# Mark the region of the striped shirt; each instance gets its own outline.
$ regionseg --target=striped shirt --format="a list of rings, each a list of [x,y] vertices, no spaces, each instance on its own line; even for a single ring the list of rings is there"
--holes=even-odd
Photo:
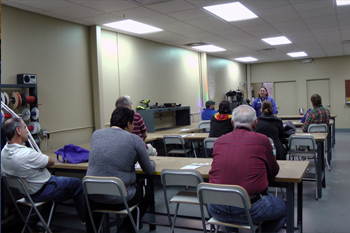
[[[330,111],[326,108],[324,108],[321,104],[320,106],[313,108],[306,116],[304,124],[302,127],[303,132],[307,132],[308,128],[310,124],[320,124],[324,123],[328,124],[329,123],[330,115]]]
[[[137,135],[141,137],[142,140],[144,140],[143,136],[142,138],[142,133],[147,131],[147,129],[145,125],[141,115],[139,113],[135,112],[134,117],[134,121],[133,123],[134,127],[132,133]]]
[[[279,166],[273,153],[271,144],[267,136],[251,131],[245,127],[239,127],[233,131],[218,138],[214,144],[213,159],[212,165],[209,174],[209,183],[233,185],[239,185],[245,188],[249,195],[259,194],[265,191],[268,187],[268,179],[274,178],[277,174],[279,170]]]

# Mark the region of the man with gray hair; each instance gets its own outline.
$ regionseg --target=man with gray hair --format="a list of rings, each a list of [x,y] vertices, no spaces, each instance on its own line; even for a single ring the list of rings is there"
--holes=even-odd
[[[147,129],[142,117],[139,113],[135,112],[134,115],[134,119],[133,123],[134,127],[132,133],[138,135],[143,141],[146,139],[147,135]],[[132,103],[129,96],[122,96],[118,98],[115,104],[115,107],[126,107],[132,110]],[[150,144],[145,144],[147,151],[150,156],[157,156],[157,152],[155,148]]]
[[[140,136],[143,141],[146,139],[147,135],[147,129],[145,125],[142,117],[139,113],[135,112],[134,117],[134,128],[132,132],[133,133],[139,136]],[[118,98],[115,104],[115,107],[126,107],[130,109],[132,109],[132,103],[129,97],[125,96],[122,96]]]
[[[277,232],[283,227],[286,222],[286,205],[285,201],[267,192],[269,181],[275,177],[279,170],[279,166],[274,155],[271,144],[267,136],[257,133],[253,131],[257,123],[256,113],[254,109],[247,105],[240,105],[232,111],[232,123],[234,127],[233,131],[218,138],[214,145],[213,156],[213,160],[209,174],[209,182],[217,184],[234,185],[242,186],[248,192],[252,206],[250,212],[253,223],[257,223],[262,222],[262,232]],[[225,222],[234,221],[238,223],[247,224],[247,219],[240,217],[245,214],[244,209],[235,207],[209,204],[208,209],[209,213],[218,220]],[[226,229],[230,232],[234,231],[231,227]]]

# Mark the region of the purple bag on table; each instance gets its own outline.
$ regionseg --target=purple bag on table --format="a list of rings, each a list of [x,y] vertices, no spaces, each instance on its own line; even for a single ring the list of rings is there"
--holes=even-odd
[[[67,161],[68,163],[75,164],[85,162],[87,162],[89,157],[89,150],[87,150],[81,147],[71,144],[67,145],[66,145],[62,148],[55,151],[55,154],[57,154],[57,161],[61,163],[63,163]],[[60,160],[60,156],[62,157],[62,161]]]

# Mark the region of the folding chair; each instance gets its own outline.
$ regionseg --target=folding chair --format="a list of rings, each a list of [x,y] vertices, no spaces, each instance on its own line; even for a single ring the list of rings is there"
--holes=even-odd
[[[183,138],[179,135],[165,135],[163,136],[163,140],[165,151],[165,155],[168,156],[168,154],[185,154],[186,157],[189,157],[188,153],[189,153],[193,150],[190,148],[186,149],[185,146],[185,144]],[[181,149],[173,149],[168,152],[167,151],[167,145],[180,145]],[[194,151],[195,158],[196,157],[197,157],[195,153]],[[193,148],[193,143],[192,146]]]
[[[28,224],[32,211],[34,210],[37,215],[42,223],[47,232],[51,233],[52,232],[49,227],[52,217],[55,206],[55,201],[51,200],[52,204],[51,209],[47,223],[45,221],[37,208],[38,207],[50,201],[38,202],[34,202],[31,197],[29,193],[29,188],[27,182],[23,179],[19,177],[10,175],[7,175],[3,174],[2,177],[11,197],[12,200],[21,218],[25,224],[22,230],[22,233],[26,230],[26,226],[31,233],[32,231]],[[20,204],[31,208],[28,214],[25,219],[20,210],[17,204]],[[25,197],[20,199],[16,201],[11,190],[11,188],[18,189],[20,193]]]
[[[247,218],[248,224],[241,224],[232,222],[230,223],[220,221],[212,217],[208,220],[208,224],[220,225],[230,227],[241,228],[247,230],[249,230],[253,233],[255,233],[253,223],[250,214],[249,210],[251,207],[250,197],[244,188],[240,186],[236,185],[227,185],[204,183],[200,183],[197,189],[198,197],[200,204],[201,215],[203,227],[204,232],[206,233],[206,225],[203,205],[209,204],[226,205],[235,207],[244,208]],[[218,225],[215,230],[215,233],[218,233]],[[260,223],[259,224],[259,231],[261,230]]]
[[[316,183],[316,200],[318,200],[318,189],[317,185],[319,177],[317,175],[317,159],[318,161],[317,154],[316,143],[314,137],[310,135],[291,135],[289,139],[289,150],[290,160],[294,159],[294,157],[303,158],[313,159],[315,164],[315,168],[314,177],[304,177],[303,180],[310,181],[315,181]],[[301,146],[307,148],[308,151],[300,151],[299,147]]]
[[[171,227],[171,232],[174,232],[174,229],[179,206],[181,203],[186,204],[199,204],[196,191],[180,191],[168,201],[167,192],[167,186],[179,186],[188,188],[189,187],[197,187],[197,185],[203,181],[201,174],[195,170],[183,170],[163,169],[161,172],[161,182],[163,186],[165,201],[168,216]],[[174,215],[174,220],[172,223],[170,215],[169,203],[177,203]]]
[[[116,177],[103,177],[89,176],[85,176],[82,181],[83,185],[84,194],[86,202],[87,208],[92,224],[95,233],[100,232],[102,229],[104,220],[109,213],[118,214],[128,215],[134,228],[137,233],[139,228],[140,212],[138,206],[138,204],[129,208],[127,201],[126,202],[127,191],[123,181]],[[96,209],[92,211],[90,207],[89,199],[88,195],[92,194],[109,195],[121,197],[125,206],[125,210],[116,210]],[[104,213],[98,230],[97,232],[93,217],[93,213],[97,213],[95,212]],[[135,224],[134,220],[131,213],[136,207],[137,213],[137,223]]]
[[[203,130],[204,128],[205,132],[211,131],[210,130],[210,120],[203,120],[202,122],[201,120],[198,124],[197,131],[198,134],[202,128]]]
[[[321,133],[328,133],[328,125],[326,124],[311,124],[310,126],[309,124],[308,131],[310,133],[314,132]],[[325,160],[327,165],[328,170],[331,171],[330,165],[328,160],[327,157],[328,156],[325,156]],[[325,147],[325,153],[328,149],[329,150],[332,148],[328,148],[326,145]],[[326,143],[327,146],[328,144]]]
[[[217,138],[205,138],[203,142],[204,148],[204,153],[206,158],[208,158],[208,153],[207,153],[208,151],[206,150],[211,149],[213,149],[214,142],[215,142]]]

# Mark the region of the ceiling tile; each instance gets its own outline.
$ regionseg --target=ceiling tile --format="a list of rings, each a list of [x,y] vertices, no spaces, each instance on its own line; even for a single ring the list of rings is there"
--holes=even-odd
[[[180,0],[175,0],[177,1],[172,1],[156,4],[152,5],[148,5],[145,7],[156,11],[157,11],[161,13],[167,13],[180,11],[192,9],[196,8],[197,7],[191,4],[186,1]]]
[[[136,19],[149,16],[158,15],[161,13],[145,8],[139,7],[135,8],[129,9],[126,10],[116,11],[114,11],[110,13],[120,17],[124,17],[128,19]]]
[[[127,1],[119,1],[103,0],[103,4],[101,4],[101,1],[91,1],[83,0],[85,1],[79,0],[77,0],[76,3],[80,5],[84,6],[97,10],[108,13],[116,11],[127,10],[127,9],[136,8],[138,7],[138,5],[131,3]]]
[[[82,18],[82,20],[83,20],[90,23],[90,25],[102,25],[107,23],[114,22],[122,20],[124,20],[124,18],[115,15],[109,14],[101,14],[103,15],[91,16],[93,17]]]
[[[230,29],[232,26],[230,24],[223,20],[221,20],[215,17],[207,17],[205,18],[189,20],[186,20],[185,22],[194,26],[202,29],[208,31],[215,30],[219,30]]]
[[[162,25],[162,29],[172,32],[185,35],[191,33],[202,32],[203,30],[199,28],[193,26],[186,23],[180,22],[175,22],[171,23]]]
[[[179,11],[167,14],[170,16],[182,21],[186,20],[195,19],[201,18],[208,17],[208,12],[207,12],[203,9],[190,9],[192,10],[187,10]]]
[[[157,14],[159,15],[155,15],[139,18],[135,18],[135,20],[136,20],[143,23],[158,27],[161,27],[161,25],[170,23],[174,22],[178,21],[177,20],[173,18],[162,14]]]
[[[81,18],[85,18],[89,17],[103,14],[103,12],[86,7],[85,6],[73,5],[73,6],[62,8],[60,8],[50,11],[56,14],[73,18],[77,19]]]

